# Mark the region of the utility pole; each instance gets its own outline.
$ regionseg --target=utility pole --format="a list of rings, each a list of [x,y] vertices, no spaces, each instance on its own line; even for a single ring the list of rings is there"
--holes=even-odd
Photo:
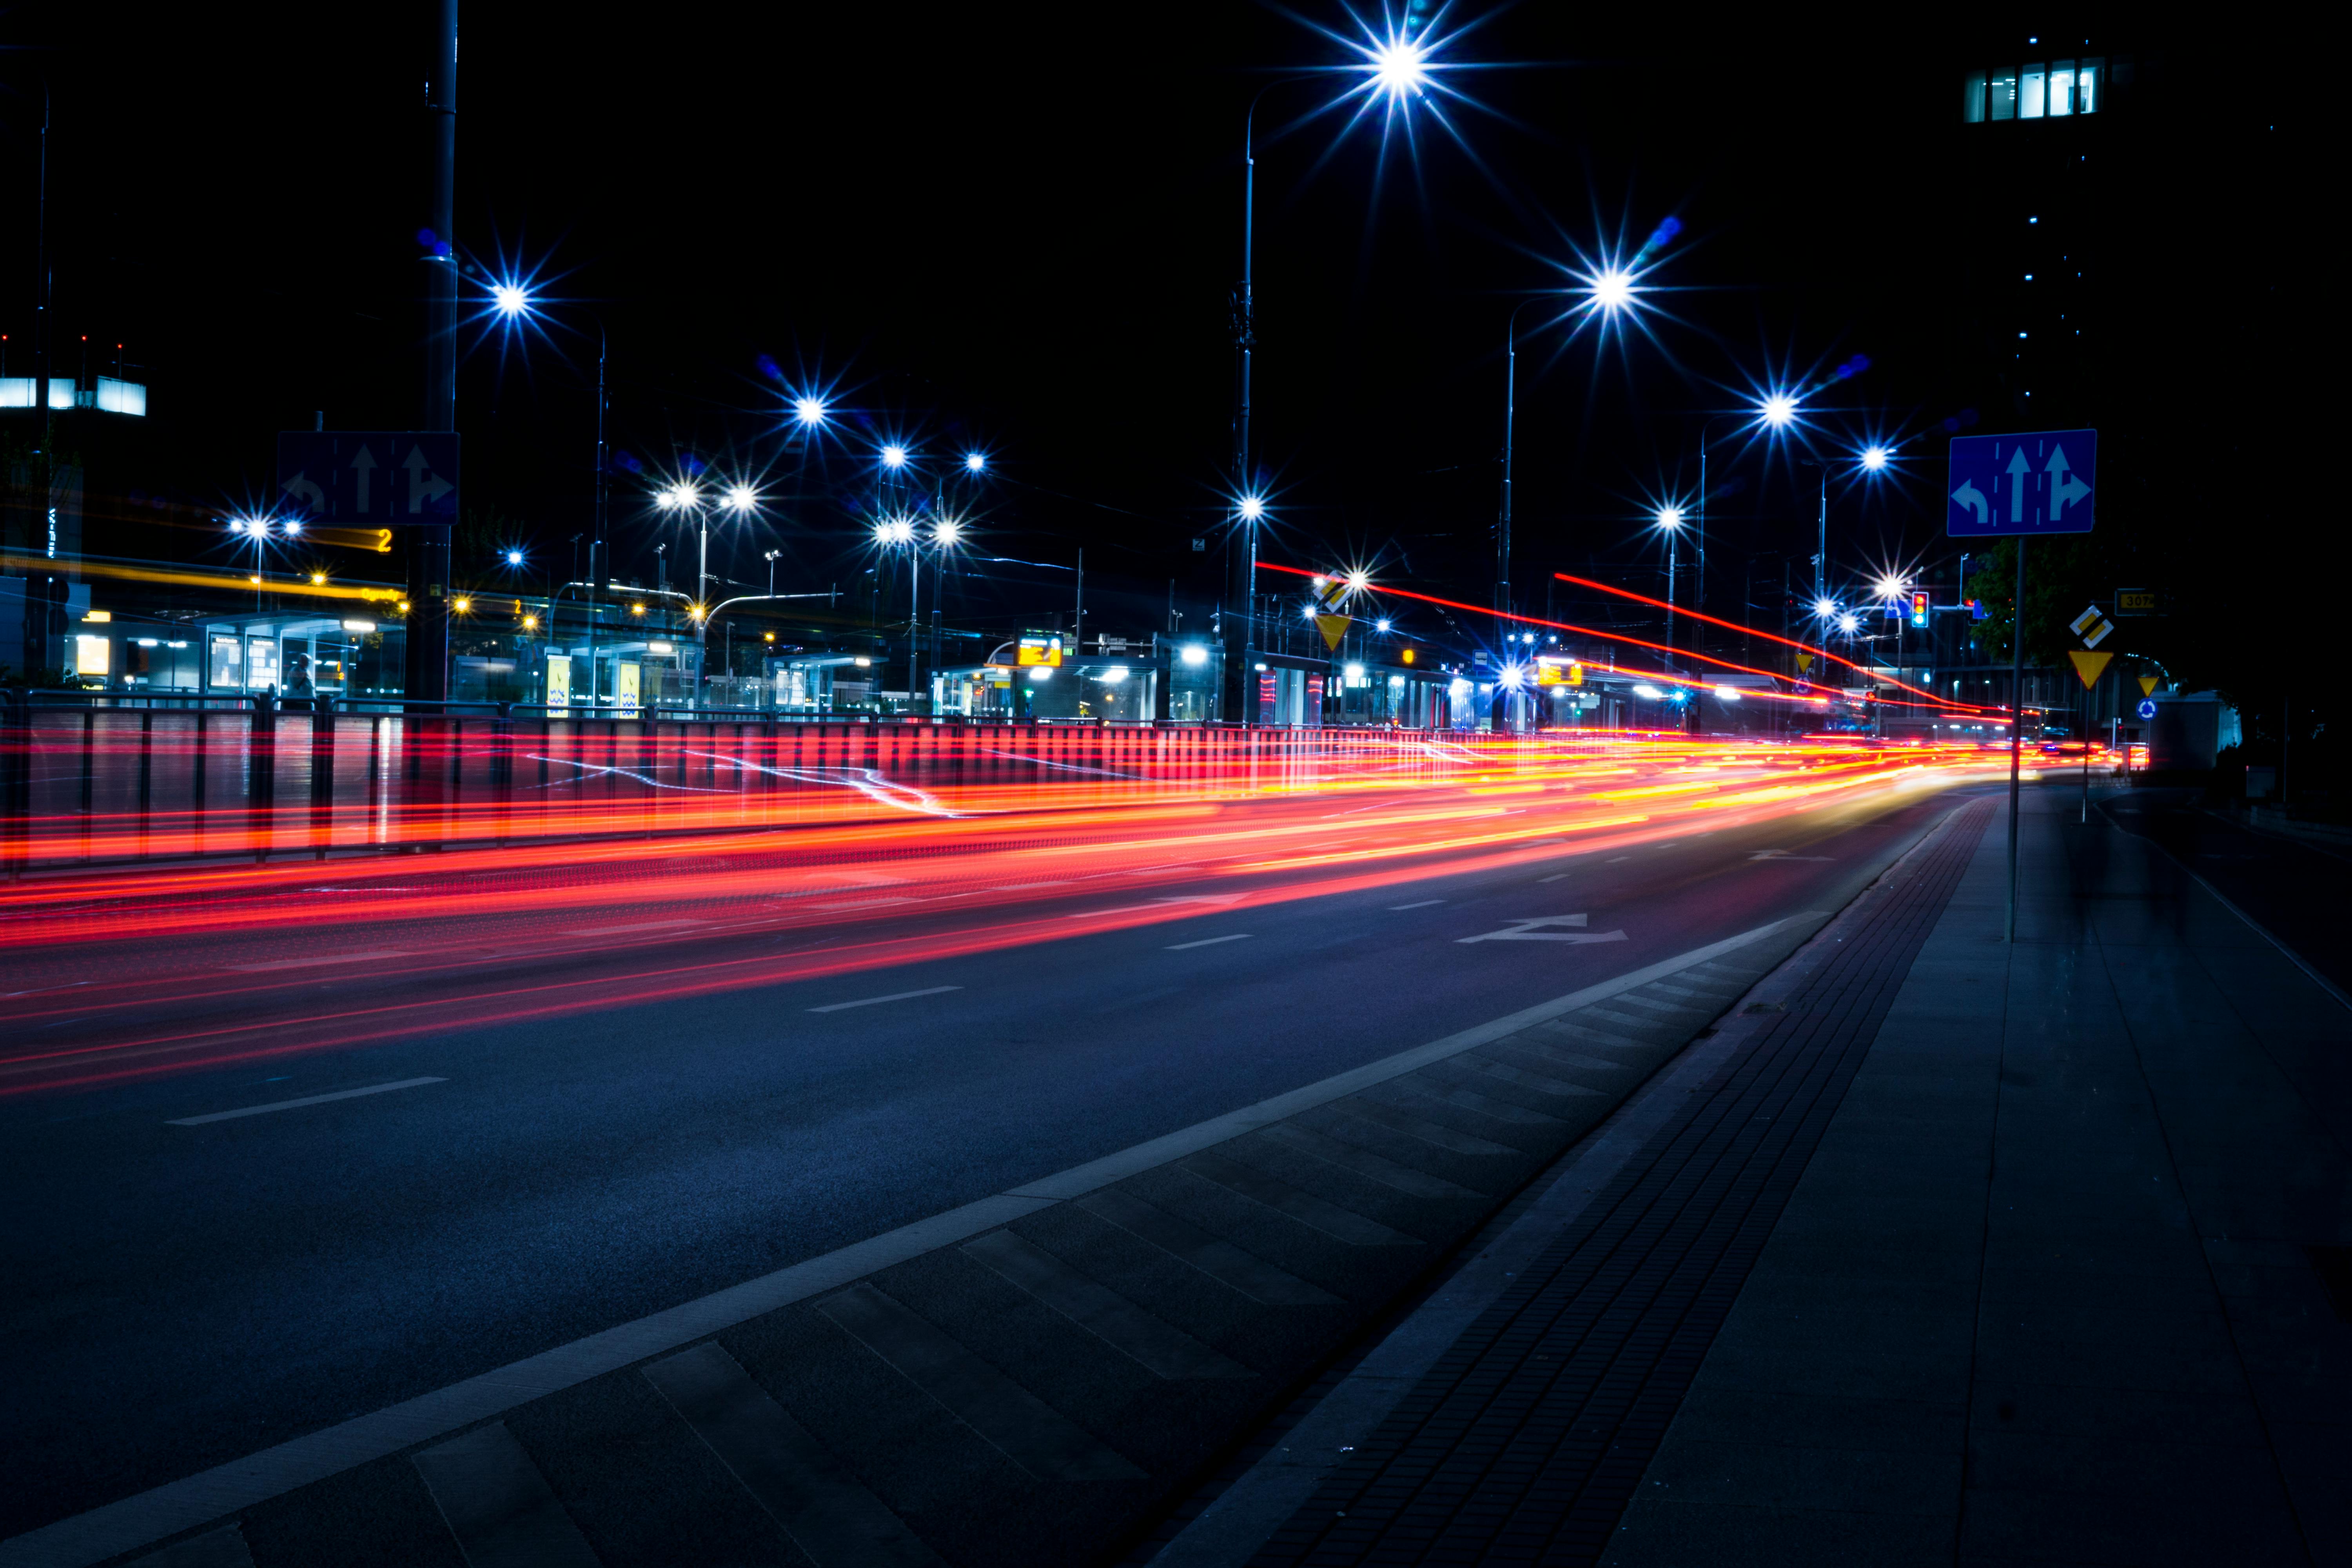
[[[56,507],[53,466],[55,423],[51,404],[51,346],[52,268],[47,241],[47,172],[51,118],[51,94],[45,80],[43,119],[40,132],[37,191],[37,310],[35,329],[36,381],[35,395],[39,443],[33,475],[38,514],[47,523],[47,555],[55,558]],[[38,672],[45,668],[53,625],[50,595],[54,575],[43,578],[38,631],[35,628],[33,575],[27,571],[24,624],[25,672],[29,684],[38,682]]]
[[[458,0],[438,0],[425,109],[432,165],[430,228],[435,240],[426,258],[426,372],[422,426],[429,432],[455,432],[458,263],[453,238]],[[446,523],[408,529],[408,586],[410,605],[406,639],[404,692],[413,700],[438,703],[447,697],[451,528]]]

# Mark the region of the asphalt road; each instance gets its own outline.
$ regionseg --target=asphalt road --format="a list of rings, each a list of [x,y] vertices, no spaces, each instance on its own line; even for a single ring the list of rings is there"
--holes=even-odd
[[[1467,870],[1403,865],[1370,877],[1293,866],[1243,882],[1160,866],[1140,897],[1114,879],[1029,892],[1009,939],[1003,916],[955,914],[940,903],[860,910],[858,941],[874,960],[712,986],[648,986],[646,978],[808,948],[811,933],[617,918],[613,941],[457,965],[517,989],[613,982],[587,1005],[497,1008],[468,990],[428,1027],[336,1048],[340,1020],[431,991],[444,973],[348,952],[326,978],[268,994],[298,1049],[180,1058],[161,1076],[27,1088],[0,1100],[8,1226],[0,1333],[0,1538],[93,1507],[1789,915],[1839,909],[1950,803],[1950,795],[1877,788],[1765,820],[1537,846]],[[139,994],[142,974],[185,974],[194,936],[111,939],[100,952],[40,957],[39,1027],[77,1049],[236,1013],[242,995],[175,982]],[[89,1018],[71,1013],[75,963],[111,974],[121,997]],[[221,1112],[402,1083],[410,1086],[214,1121]],[[992,940],[958,938],[977,919]]]

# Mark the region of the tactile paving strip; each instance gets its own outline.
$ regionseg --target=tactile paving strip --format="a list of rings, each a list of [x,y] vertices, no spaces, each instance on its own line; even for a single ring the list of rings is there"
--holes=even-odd
[[[1935,847],[1891,874],[1868,916],[1822,939],[1844,938],[1770,1023],[1589,1205],[1580,1220],[1444,1354],[1371,1437],[1254,1558],[1255,1568],[1437,1563],[1595,1563],[1992,816],[1989,801],[1956,813]]]

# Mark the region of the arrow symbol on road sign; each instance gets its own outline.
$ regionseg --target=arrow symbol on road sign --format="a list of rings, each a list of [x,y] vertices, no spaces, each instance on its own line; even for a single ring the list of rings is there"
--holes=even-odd
[[[1969,509],[1975,515],[1977,525],[1980,528],[1989,526],[1990,521],[1990,504],[1985,495],[1971,481],[1965,481],[1960,488],[1952,493],[1951,499]]]
[[[320,486],[308,479],[304,471],[299,471],[281,485],[282,492],[305,503],[314,514],[323,514],[325,510],[325,497]]]
[[[424,501],[436,500],[448,493],[455,487],[432,472],[429,461],[425,458],[420,447],[412,447],[412,451],[403,465],[410,474],[408,513],[413,515],[422,512]]]
[[[2009,521],[2013,523],[2023,521],[2026,492],[2032,467],[2021,447],[2015,448],[2006,471],[2012,479],[2012,494],[2011,500]]]
[[[2059,521],[2064,507],[2090,495],[2090,487],[2073,477],[2063,447],[2054,447],[2045,471],[2053,477],[2048,521],[2053,523]]]
[[[369,511],[372,474],[378,465],[368,447],[362,445],[350,466],[357,472],[357,508],[360,514],[364,515]]]

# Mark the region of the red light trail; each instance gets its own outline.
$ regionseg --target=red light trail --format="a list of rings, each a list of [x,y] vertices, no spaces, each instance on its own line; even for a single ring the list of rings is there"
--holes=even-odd
[[[1885,790],[1995,775],[2002,759],[1978,748],[1793,744],[1572,734],[1531,737],[1383,738],[1383,745],[1246,766],[1242,739],[1227,732],[1223,761],[1175,780],[1060,774],[1041,784],[919,784],[949,815],[898,807],[839,788],[851,816],[796,814],[763,826],[702,799],[665,835],[591,840],[446,848],[436,854],[47,872],[0,891],[0,1096],[42,1092],[414,1036],[621,1007],[1056,941],[1071,936],[1479,870],[1823,807]]]

